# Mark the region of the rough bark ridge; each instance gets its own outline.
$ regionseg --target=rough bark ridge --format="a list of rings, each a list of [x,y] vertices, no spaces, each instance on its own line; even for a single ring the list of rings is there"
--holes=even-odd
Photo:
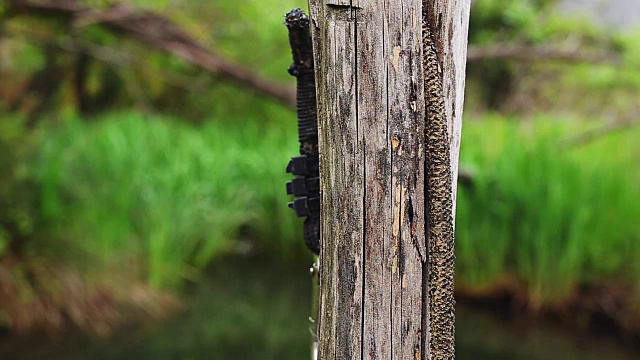
[[[447,119],[445,110],[442,71],[431,32],[426,3],[423,3],[423,63],[426,112],[425,113],[427,155],[426,160],[426,189],[427,197],[426,208],[428,227],[427,235],[428,251],[428,276],[422,279],[427,281],[426,287],[429,295],[429,342],[431,359],[454,359],[454,313],[455,301],[453,297],[454,279],[454,232],[451,160]]]

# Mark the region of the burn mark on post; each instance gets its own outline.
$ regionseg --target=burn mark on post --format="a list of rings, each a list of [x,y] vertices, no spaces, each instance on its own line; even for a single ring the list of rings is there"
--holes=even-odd
[[[309,18],[301,9],[294,9],[286,14],[286,19],[285,23],[289,31],[289,39],[292,52],[293,62],[287,71],[297,79],[297,104],[299,139],[301,146],[300,150],[302,155],[314,156],[318,156],[317,142],[318,144],[317,116],[315,86],[315,80],[312,45],[309,27]]]
[[[358,9],[362,9],[362,6],[360,6],[360,0],[326,0],[325,4],[330,7],[341,8]]]
[[[303,229],[304,240],[309,249],[319,255],[320,227],[319,163],[317,113],[314,66],[312,40],[309,27],[309,18],[302,10],[295,8],[285,15],[285,24],[289,31],[289,40],[292,52],[293,62],[287,71],[297,79],[297,99],[298,130],[301,156],[294,157],[287,167],[287,171],[299,176],[287,184],[287,193],[297,196],[289,205],[300,217],[306,217]]]

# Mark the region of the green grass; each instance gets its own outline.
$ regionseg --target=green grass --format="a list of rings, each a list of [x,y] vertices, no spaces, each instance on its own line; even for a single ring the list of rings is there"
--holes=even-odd
[[[240,236],[256,239],[258,250],[285,257],[301,250],[300,222],[286,206],[284,165],[297,150],[294,124],[259,124],[255,121],[209,121],[200,127],[161,117],[122,112],[85,123],[75,120],[58,129],[49,129],[33,167],[39,188],[40,211],[57,243],[46,239],[37,245],[38,252],[59,252],[63,243],[65,256],[91,259],[91,264],[113,265],[113,259],[135,260],[139,275],[155,286],[174,286],[218,258],[236,250]],[[638,194],[640,149],[636,143],[638,129],[616,134],[584,146],[562,149],[559,144],[575,130],[571,123],[541,119],[517,126],[517,120],[490,116],[482,121],[467,121],[463,133],[462,164],[472,164],[476,170],[473,187],[459,189],[457,224],[457,279],[465,285],[483,287],[510,276],[527,284],[534,304],[564,299],[580,284],[608,281],[637,285],[640,260],[640,198]]]
[[[131,258],[152,285],[173,286],[218,256],[235,250],[241,231],[259,235],[257,247],[271,249],[279,253],[289,254],[296,246],[289,243],[299,238],[298,221],[286,206],[287,198],[283,189],[288,175],[284,171],[288,158],[297,151],[295,125],[288,129],[252,126],[240,121],[219,123],[212,120],[205,126],[197,127],[157,116],[147,117],[133,113],[120,113],[86,123],[72,121],[60,129],[48,131],[35,166],[35,176],[40,186],[40,211],[58,242],[42,241],[36,244],[40,252],[49,251],[59,254],[63,244],[83,259],[87,253],[93,267],[96,261],[112,267],[110,260],[120,257]]]
[[[640,151],[636,140],[640,132],[636,129],[602,139],[581,147],[563,148],[559,145],[573,130],[571,124],[554,122],[543,119],[521,125],[514,121],[498,118],[466,123],[463,133],[461,163],[474,163],[477,173],[473,187],[459,189],[457,228],[458,278],[466,284],[479,286],[491,284],[507,274],[527,283],[533,304],[567,298],[580,284],[613,280],[638,285],[640,254],[640,196],[637,189],[640,184],[640,172],[637,167]]]

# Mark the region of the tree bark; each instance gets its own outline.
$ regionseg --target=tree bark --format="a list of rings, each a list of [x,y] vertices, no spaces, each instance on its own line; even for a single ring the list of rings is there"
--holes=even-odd
[[[433,321],[431,298],[438,291],[453,292],[453,283],[437,284],[429,281],[431,253],[427,237],[430,233],[428,216],[436,199],[430,199],[429,175],[429,132],[427,101],[432,92],[425,94],[423,22],[429,26],[442,73],[438,80],[443,98],[442,118],[446,120],[443,142],[446,151],[449,205],[455,198],[457,172],[464,84],[469,6],[469,0],[428,0],[425,9],[428,15],[423,19],[423,0],[310,0],[317,89],[321,175],[322,211],[320,269],[319,359],[436,359],[453,358],[453,332],[438,338],[446,352],[433,351],[431,325]],[[447,219],[452,233],[455,208],[450,206],[442,218]]]

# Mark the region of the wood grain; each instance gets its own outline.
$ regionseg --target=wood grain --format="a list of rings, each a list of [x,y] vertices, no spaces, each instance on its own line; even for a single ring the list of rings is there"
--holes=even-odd
[[[428,276],[425,205],[425,109],[422,58],[422,0],[309,0],[316,69],[321,173],[322,209],[320,275],[319,359],[427,359],[429,350],[423,338],[428,332],[428,296],[423,291],[423,279]],[[464,85],[464,69],[451,72],[445,67],[445,77],[450,76],[444,89],[446,95],[456,94],[445,105],[457,105],[461,100],[463,88],[451,89],[451,84]],[[461,109],[447,111],[451,132],[451,157],[457,170],[458,140]],[[466,27],[463,35],[466,44]]]

